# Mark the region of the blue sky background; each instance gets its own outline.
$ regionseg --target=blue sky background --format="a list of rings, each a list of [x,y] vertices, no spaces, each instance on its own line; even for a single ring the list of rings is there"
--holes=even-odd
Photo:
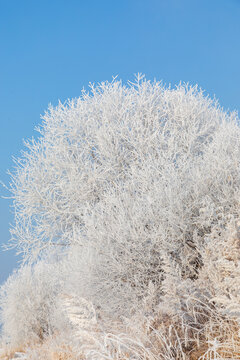
[[[139,72],[144,73],[148,79],[156,79],[174,85],[182,81],[198,84],[212,96],[215,94],[224,109],[240,110],[240,0],[80,0],[0,0],[0,179],[6,183],[10,181],[5,172],[13,167],[12,156],[18,156],[23,146],[22,140],[37,135],[33,128],[40,122],[40,115],[47,109],[49,102],[57,106],[58,99],[63,100],[79,96],[82,88],[87,87],[88,83],[110,80],[117,75],[125,81],[133,79],[134,75]],[[0,199],[0,244],[9,240],[9,222],[13,221],[9,206],[10,200]],[[4,281],[17,263],[13,252],[0,252],[0,282]],[[5,189],[0,188],[0,195],[6,195]]]

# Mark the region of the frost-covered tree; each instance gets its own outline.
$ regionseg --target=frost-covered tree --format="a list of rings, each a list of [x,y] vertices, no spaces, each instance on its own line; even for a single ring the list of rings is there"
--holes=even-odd
[[[238,244],[229,238],[229,230],[238,235],[240,187],[240,129],[237,114],[225,112],[217,103],[206,96],[199,88],[181,84],[173,89],[164,87],[160,82],[149,82],[139,76],[135,82],[123,85],[121,81],[106,82],[92,87],[90,93],[83,91],[81,97],[50,108],[43,117],[43,123],[38,129],[39,137],[26,143],[27,148],[20,159],[16,161],[16,168],[12,176],[11,190],[14,198],[15,223],[12,229],[11,246],[15,246],[26,262],[33,263],[39,259],[60,256],[64,270],[62,289],[69,297],[88,300],[95,309],[113,319],[121,316],[135,316],[140,311],[153,314],[164,304],[167,312],[184,324],[186,332],[193,327],[196,304],[187,298],[187,294],[199,294],[199,300],[205,305],[201,319],[206,318],[207,308],[217,312],[216,319],[221,319],[231,313],[235,322],[238,306],[231,307],[231,295],[235,305],[240,297],[235,280],[228,286],[221,281],[222,269],[231,269],[238,275],[238,256],[231,261],[228,254],[238,249]],[[221,254],[225,254],[223,264],[219,265]],[[223,298],[227,305],[224,313]],[[198,330],[202,337],[205,330]],[[171,299],[171,290],[176,296]]]
[[[84,254],[85,268],[94,273],[91,277],[95,290],[105,282],[109,289],[107,293],[112,299],[112,291],[120,294],[122,288],[134,289],[137,298],[143,294],[150,281],[157,285],[162,279],[161,265],[163,252],[167,252],[179,263],[185,276],[195,277],[201,260],[196,252],[196,243],[209,234],[213,226],[220,222],[224,229],[229,215],[237,218],[239,214],[239,196],[240,130],[236,113],[225,113],[217,103],[204,96],[203,92],[196,87],[180,85],[174,89],[165,88],[158,82],[153,83],[138,78],[136,83],[125,86],[119,81],[103,83],[96,87],[92,86],[90,95],[83,91],[81,97],[49,109],[43,118],[43,123],[39,128],[40,138],[27,142],[27,149],[17,164],[11,187],[14,197],[15,225],[12,229],[12,242],[25,257],[32,260],[43,254],[55,251],[57,244],[61,250],[77,245]]]

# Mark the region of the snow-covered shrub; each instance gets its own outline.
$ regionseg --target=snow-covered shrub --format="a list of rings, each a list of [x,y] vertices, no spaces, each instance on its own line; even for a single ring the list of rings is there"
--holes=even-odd
[[[239,261],[240,137],[239,119],[235,113],[224,112],[216,102],[206,97],[199,88],[181,84],[173,89],[164,87],[158,82],[150,82],[140,78],[124,87],[120,81],[92,86],[90,95],[83,91],[81,97],[53,107],[44,115],[39,138],[26,143],[27,149],[16,163],[11,186],[14,199],[15,217],[11,245],[24,255],[24,261],[31,263],[43,258],[48,277],[54,274],[49,284],[39,277],[39,290],[49,294],[53,314],[49,325],[39,326],[47,332],[54,331],[63,337],[65,325],[71,331],[79,349],[87,345],[86,337],[91,340],[87,358],[93,359],[133,357],[140,359],[214,359],[227,358],[230,352],[237,358],[240,348],[237,336],[239,325]],[[13,320],[14,298],[18,298],[17,286],[10,284],[20,278],[5,284],[2,300],[5,325],[10,318],[9,329],[14,327]],[[94,324],[75,332],[66,319],[79,319],[85,311],[86,303],[94,316]],[[20,340],[22,331],[30,334],[33,327],[22,315],[24,306],[18,309],[21,326],[14,329],[13,336]],[[45,311],[39,313],[38,324],[48,324],[48,304]],[[34,278],[38,263],[31,268],[27,264],[25,277]],[[21,283],[22,294],[27,292],[29,280]],[[32,283],[30,293],[36,291]]]
[[[1,288],[0,298],[1,316],[1,321],[4,325],[2,330],[4,338],[14,346],[21,346],[32,343],[41,341],[46,337],[52,334],[55,328],[55,320],[53,317],[56,304],[56,299],[62,288],[61,269],[55,265],[46,263],[42,261],[33,266],[25,265],[11,275],[6,282]]]
[[[138,78],[136,83],[125,86],[119,81],[107,82],[91,89],[91,94],[83,92],[81,97],[49,109],[43,118],[43,125],[39,127],[40,137],[27,143],[28,148],[18,162],[11,187],[14,197],[15,225],[12,229],[12,244],[17,246],[19,252],[23,252],[26,259],[34,260],[39,256],[49,254],[57,248],[79,254],[75,271],[80,287],[79,296],[88,298],[96,305],[118,315],[133,310],[144,297],[150,283],[154,284],[156,294],[160,294],[161,285],[164,275],[162,271],[162,260],[166,253],[179,265],[183,278],[197,278],[198,269],[203,265],[196,245],[207,237],[215,226],[225,227],[229,217],[239,218],[240,150],[240,129],[236,113],[228,114],[196,87],[181,85],[173,89],[165,88],[158,82],[151,82]]]

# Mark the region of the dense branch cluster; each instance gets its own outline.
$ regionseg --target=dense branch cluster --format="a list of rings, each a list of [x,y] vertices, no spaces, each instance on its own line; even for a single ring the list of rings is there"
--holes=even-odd
[[[199,88],[181,84],[173,89],[164,87],[160,82],[149,82],[139,76],[136,81],[125,86],[119,81],[91,86],[91,94],[83,91],[81,97],[48,109],[39,128],[40,138],[26,142],[27,149],[16,163],[11,185],[14,200],[15,218],[10,246],[16,247],[26,263],[2,288],[1,300],[4,335],[17,344],[53,337],[58,334],[75,332],[75,343],[71,343],[72,352],[80,354],[81,350],[88,359],[126,359],[128,354],[138,353],[138,359],[225,359],[233,349],[240,352],[237,338],[230,341],[229,328],[235,334],[238,330],[240,291],[240,225],[239,221],[240,179],[240,129],[237,114],[224,112],[216,102],[205,96]],[[80,307],[92,310],[90,329],[78,314],[86,313]],[[85,324],[76,331],[75,326],[78,320]],[[14,314],[17,314],[18,326],[13,323]],[[105,338],[108,331],[113,335]]]

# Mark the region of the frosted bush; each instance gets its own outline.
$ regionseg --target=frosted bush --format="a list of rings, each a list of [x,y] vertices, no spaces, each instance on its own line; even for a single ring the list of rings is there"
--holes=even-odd
[[[140,79],[126,87],[120,82],[104,83],[92,88],[92,94],[83,92],[81,97],[50,109],[43,118],[43,124],[39,129],[40,137],[27,143],[28,149],[17,163],[17,168],[13,176],[12,189],[15,199],[16,222],[12,230],[12,242],[27,259],[33,259],[59,246],[66,249],[71,245],[78,245],[85,254],[78,272],[88,270],[91,274],[84,286],[85,290],[109,308],[111,301],[115,302],[113,309],[120,307],[129,299],[131,304],[142,298],[150,280],[158,288],[162,282],[161,262],[162,254],[166,252],[177,261],[186,277],[195,277],[201,260],[196,253],[195,238],[203,239],[211,232],[211,228],[221,221],[222,227],[226,225],[228,216],[238,217],[239,207],[239,169],[240,149],[239,145],[240,131],[236,114],[224,112],[217,103],[209,99],[196,87],[180,85],[174,89],[165,88],[158,82],[152,83]]]
[[[53,333],[57,323],[53,316],[56,305],[56,299],[61,290],[62,286],[61,269],[53,264],[48,264],[44,262],[39,262],[33,267],[29,265],[22,267],[11,276],[1,288],[0,300],[1,310],[1,321],[3,324],[3,332],[4,338],[14,346],[23,346],[23,345],[41,341],[45,338]]]
[[[25,262],[33,263],[42,258],[48,263],[58,253],[63,273],[61,295],[91,304],[96,312],[96,319],[102,319],[102,329],[107,329],[103,319],[110,319],[109,324],[120,319],[139,316],[156,319],[155,324],[163,324],[164,329],[152,326],[161,347],[169,359],[176,354],[184,360],[184,355],[205,342],[201,355],[203,360],[212,354],[205,344],[215,344],[215,338],[226,339],[231,325],[235,332],[239,319],[239,259],[238,255],[240,180],[240,129],[237,114],[223,111],[216,102],[207,97],[199,88],[181,84],[173,89],[164,87],[158,82],[150,82],[138,76],[136,83],[130,83],[126,86],[119,81],[107,82],[91,87],[91,93],[83,91],[80,98],[61,103],[56,108],[50,107],[43,117],[43,123],[38,129],[41,136],[26,143],[27,148],[21,159],[16,161],[16,168],[12,177],[11,190],[14,198],[15,218],[10,246],[16,247],[18,252],[23,254]],[[55,306],[59,319],[65,311],[55,300]],[[55,327],[61,332],[64,327],[59,320],[54,320]],[[149,340],[145,332],[141,344]],[[167,330],[173,327],[175,332],[170,335]],[[53,284],[58,284],[59,280],[56,275]],[[142,358],[148,359],[144,349]],[[8,286],[7,294],[13,290]],[[222,328],[222,335],[216,330]],[[152,353],[152,358],[159,358]]]

